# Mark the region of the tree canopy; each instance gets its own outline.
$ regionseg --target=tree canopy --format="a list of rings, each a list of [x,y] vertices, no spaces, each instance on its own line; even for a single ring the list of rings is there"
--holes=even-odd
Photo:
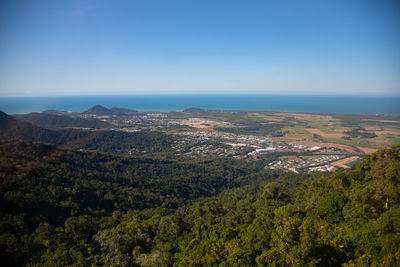
[[[12,266],[53,266],[62,265],[85,266],[184,266],[267,266],[398,266],[400,262],[400,146],[379,150],[348,170],[337,171],[331,174],[303,175],[264,170],[257,162],[246,162],[222,157],[186,158],[163,154],[148,156],[125,156],[96,152],[64,150],[53,146],[5,139],[0,140],[0,173],[1,177],[0,198],[0,252],[5,264]]]

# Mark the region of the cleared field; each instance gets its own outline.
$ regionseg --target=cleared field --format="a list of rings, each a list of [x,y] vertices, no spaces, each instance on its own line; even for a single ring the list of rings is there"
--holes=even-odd
[[[381,144],[385,146],[388,146],[398,144],[396,145],[400,144],[400,136],[398,135],[381,135],[375,138],[374,137],[374,142],[376,139],[376,143]],[[375,146],[378,147],[383,147],[381,146]]]
[[[307,141],[308,139],[296,137],[271,137],[270,140],[274,142],[287,142],[287,143],[299,141]]]
[[[335,132],[343,133],[347,131],[349,131],[349,129],[334,129]]]
[[[331,163],[332,166],[342,167],[343,168],[351,168],[345,164],[347,164],[352,162],[360,158],[357,156],[353,156],[348,158],[347,158],[336,161]]]
[[[374,133],[379,136],[382,135],[386,134],[395,135],[400,135],[400,131],[394,131],[386,130],[382,130],[380,131],[371,131]]]
[[[279,113],[275,113],[274,115],[278,116],[289,117],[294,118],[301,121],[324,121],[328,122],[330,121],[334,121],[338,120],[338,119],[331,117],[333,116],[325,115],[312,114],[300,113],[287,113],[281,112]]]
[[[258,118],[267,121],[273,121],[280,122],[284,120],[286,118],[282,116],[276,116],[268,115],[257,113],[249,113],[248,116],[250,118]]]
[[[210,130],[214,128],[217,124],[213,123],[186,123],[185,125],[197,128],[204,129],[210,129]]]
[[[326,133],[318,129],[312,128],[306,128],[305,130],[312,134],[316,134],[322,136],[322,137],[331,138],[340,138],[348,135],[341,133]]]
[[[336,130],[340,129],[342,131],[338,133],[344,133],[342,132],[350,130],[344,127],[343,127],[340,121],[330,121],[332,122],[324,121],[311,121],[307,123],[308,130],[309,129],[318,129],[325,133],[330,134],[330,133],[334,134],[339,132]]]
[[[323,139],[324,142],[332,143],[336,143],[350,146],[354,147],[359,146],[363,146],[367,147],[371,146],[373,147],[375,146],[371,143],[375,143],[371,140],[369,140],[361,138],[352,138],[349,140],[344,139],[340,138],[331,138],[323,137],[324,141]]]
[[[362,147],[358,146],[357,148],[364,152],[366,154],[371,154],[377,151],[379,149],[374,148]]]
[[[368,126],[363,128],[366,130],[369,131],[380,131],[383,129],[381,127],[375,126]]]
[[[309,121],[317,121],[315,120],[322,121],[331,121],[338,120],[332,117],[333,116],[323,115],[306,114],[300,113],[296,113],[291,115],[298,120]]]
[[[281,131],[292,137],[307,135],[308,136],[309,134],[304,126],[300,126],[294,125],[296,126],[291,126],[282,128]]]
[[[331,116],[307,114],[288,114],[291,116],[303,120],[303,122],[295,125],[282,128],[281,130],[285,135],[279,138],[273,138],[272,141],[282,141],[291,144],[300,144],[312,146],[329,147],[334,147],[352,153],[357,154],[361,153],[370,154],[374,152],[379,148],[386,147],[395,144],[400,144],[400,130],[394,129],[385,129],[378,126],[367,126],[367,132],[372,133],[376,133],[377,137],[373,138],[342,138],[350,136],[344,133],[352,129],[342,125],[342,121],[338,119],[331,120]],[[305,120],[306,125],[303,124]],[[279,115],[284,116],[284,114]]]
[[[220,122],[202,119],[193,119],[189,121],[182,121],[180,124],[200,129],[211,130],[216,126],[222,127],[227,126],[232,126],[232,125],[225,122]]]

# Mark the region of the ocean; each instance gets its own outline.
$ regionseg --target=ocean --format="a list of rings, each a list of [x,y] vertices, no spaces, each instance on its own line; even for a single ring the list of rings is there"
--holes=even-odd
[[[0,110],[10,114],[20,114],[32,112],[39,112],[51,109],[70,111],[84,111],[95,105],[99,104],[108,108],[115,107],[121,107],[133,109],[140,111],[160,111],[164,112],[173,111],[180,111],[186,108],[193,107],[208,109],[223,110],[262,110],[296,112],[333,113],[358,114],[375,114],[400,115],[400,97],[386,96],[349,96],[305,95],[113,95],[101,96],[68,96],[46,97],[0,97]]]

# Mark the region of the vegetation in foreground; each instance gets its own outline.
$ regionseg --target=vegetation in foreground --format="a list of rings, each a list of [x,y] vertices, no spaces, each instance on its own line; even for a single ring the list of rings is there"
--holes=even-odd
[[[126,157],[90,152],[72,152],[45,145],[8,140],[1,140],[1,196],[0,249],[6,264],[21,266],[93,265],[120,266],[150,266],[191,265],[252,266],[256,265],[297,266],[350,266],[371,265],[394,266],[400,264],[400,146],[382,150],[365,158],[352,169],[306,180],[288,174],[257,171],[257,166],[238,165],[225,159],[212,159],[202,162],[136,157]]]

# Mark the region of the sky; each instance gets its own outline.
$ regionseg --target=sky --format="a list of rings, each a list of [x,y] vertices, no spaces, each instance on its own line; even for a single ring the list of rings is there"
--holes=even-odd
[[[394,0],[249,0],[238,1],[234,0],[190,0],[180,1],[170,0],[114,1],[70,0],[0,0],[0,97],[11,96],[40,96],[110,94],[293,94],[400,95],[400,1]]]

